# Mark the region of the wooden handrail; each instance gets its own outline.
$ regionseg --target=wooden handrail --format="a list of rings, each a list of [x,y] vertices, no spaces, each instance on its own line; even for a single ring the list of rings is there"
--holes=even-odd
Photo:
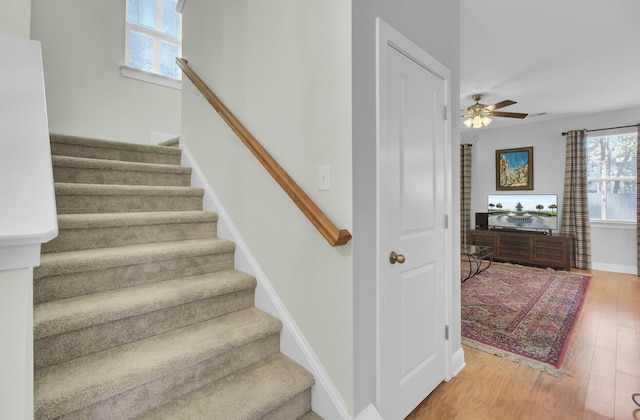
[[[262,146],[258,141],[248,130],[209,88],[189,65],[187,60],[177,57],[177,63],[184,73],[247,147],[293,201],[328,242],[332,247],[346,244],[352,237],[349,231],[344,229],[338,229],[267,151]]]

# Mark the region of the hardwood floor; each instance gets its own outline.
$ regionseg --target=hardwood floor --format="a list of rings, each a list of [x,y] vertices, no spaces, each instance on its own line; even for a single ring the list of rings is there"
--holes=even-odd
[[[598,271],[572,270],[592,275],[591,285],[576,325],[561,369],[569,372],[571,376],[557,378],[534,369],[464,346],[466,366],[453,380],[441,384],[408,416],[407,420],[446,419],[481,419],[485,420],[542,419],[566,420],[573,419],[640,419],[640,408],[631,401],[632,393],[640,393],[640,280],[638,276]]]

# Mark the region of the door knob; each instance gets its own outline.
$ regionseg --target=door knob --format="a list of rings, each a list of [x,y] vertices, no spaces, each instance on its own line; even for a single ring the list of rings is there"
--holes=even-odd
[[[405,256],[401,254],[397,254],[395,251],[391,251],[389,258],[390,263],[393,264],[397,263],[402,264],[405,262]]]

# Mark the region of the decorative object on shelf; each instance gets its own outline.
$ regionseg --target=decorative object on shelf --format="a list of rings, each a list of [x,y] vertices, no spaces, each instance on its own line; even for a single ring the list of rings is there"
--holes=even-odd
[[[570,340],[570,336],[583,304],[591,278],[587,275],[570,272],[563,272],[508,264],[494,263],[490,270],[479,273],[462,284],[461,290],[462,314],[462,343],[489,353],[501,356],[557,376],[567,374],[560,370],[563,359]]]
[[[533,147],[496,150],[496,190],[533,190]]]

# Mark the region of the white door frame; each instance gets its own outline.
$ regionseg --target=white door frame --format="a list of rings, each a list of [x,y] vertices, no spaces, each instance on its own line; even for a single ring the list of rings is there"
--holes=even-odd
[[[445,103],[447,107],[447,121],[445,125],[444,139],[445,159],[445,213],[448,218],[448,227],[445,231],[445,267],[444,271],[445,281],[445,321],[450,329],[454,320],[452,311],[454,307],[452,290],[453,284],[453,238],[452,219],[453,212],[452,191],[452,167],[453,163],[451,145],[451,78],[450,70],[410,40],[381,19],[377,17],[376,84],[376,112],[377,116],[376,139],[376,151],[378,152],[382,133],[386,133],[387,123],[385,116],[381,114],[381,99],[386,92],[387,77],[385,64],[387,60],[387,47],[390,46],[416,61],[444,80],[445,88]],[[380,400],[380,307],[376,306],[376,380],[377,404]],[[381,258],[387,258],[388,248],[387,244],[381,244],[380,234],[378,230],[376,245],[377,260],[376,265],[376,293],[379,294],[381,278],[380,268]],[[446,376],[445,380],[449,380],[452,376],[453,363],[452,332],[446,342],[445,372]],[[381,221],[378,209],[380,208],[380,169],[377,162],[376,175],[377,205],[376,226],[380,226]]]

